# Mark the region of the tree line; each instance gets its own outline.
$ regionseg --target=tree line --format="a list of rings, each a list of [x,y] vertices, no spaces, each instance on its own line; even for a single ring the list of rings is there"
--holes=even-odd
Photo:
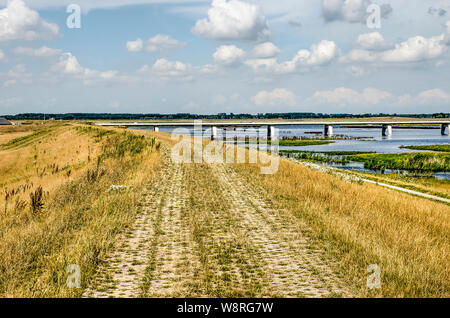
[[[185,113],[169,114],[143,114],[121,113],[67,113],[63,114],[35,113],[27,113],[12,115],[0,116],[10,120],[48,120],[52,119],[57,120],[176,120],[215,119],[305,119],[322,119],[345,118],[359,118],[382,117],[437,118],[450,118],[450,113],[418,114],[396,114],[376,113],[354,114],[343,113],[335,114],[294,112],[296,113],[270,113],[248,114],[221,113],[214,115],[205,115]]]

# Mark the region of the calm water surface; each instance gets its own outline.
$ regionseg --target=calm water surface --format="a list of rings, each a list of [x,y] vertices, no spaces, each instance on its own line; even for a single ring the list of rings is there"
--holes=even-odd
[[[338,140],[331,144],[315,146],[299,147],[288,147],[280,146],[280,150],[298,150],[327,152],[328,151],[355,151],[385,153],[390,153],[413,152],[413,150],[405,149],[401,149],[400,146],[415,145],[425,145],[446,144],[450,144],[450,138],[448,135],[442,136],[439,129],[393,129],[393,135],[390,137],[381,137],[381,129],[359,128],[341,128],[335,125],[334,130],[334,135],[344,135],[352,137],[373,137],[373,139],[367,140]],[[323,132],[323,125],[306,125],[304,126],[278,126],[280,138],[285,137],[314,137],[306,132]],[[255,128],[243,129],[245,128],[237,128],[236,131],[225,131],[219,129],[219,133],[226,134],[229,139],[235,136],[242,137],[248,136],[253,137],[257,136],[257,132]],[[191,135],[202,136],[209,139],[210,134],[210,130],[196,131],[192,128],[187,128]],[[170,127],[164,128],[163,126],[159,131],[171,133],[175,128]],[[134,129],[148,129],[150,128],[136,127]]]
[[[450,144],[450,139],[449,135],[441,136],[440,129],[393,129],[393,135],[390,137],[382,137],[381,132],[381,128],[374,129],[370,128],[347,128],[334,126],[334,135],[343,135],[353,137],[373,137],[366,140],[337,140],[333,143],[324,145],[300,147],[292,146],[280,146],[279,150],[298,150],[324,152],[337,151],[355,151],[385,153],[395,153],[414,152],[414,150],[406,149],[402,149],[401,146],[420,145],[427,145]],[[323,125],[307,125],[303,126],[278,126],[280,138],[285,137],[315,137],[311,132],[323,132]],[[228,139],[236,136],[243,139],[245,136],[256,137],[258,133],[257,128],[236,128],[236,130],[226,130],[219,129],[218,134],[226,135]],[[326,164],[329,166],[349,170],[365,172],[377,172],[364,168],[362,163],[356,162],[352,162],[346,165],[338,164]],[[209,139],[211,134],[209,129],[199,130],[196,131],[192,128],[186,128],[186,133],[196,136],[201,136]],[[433,173],[433,177],[443,180],[450,180],[450,173]],[[170,133],[176,128],[170,127],[161,127],[159,131]],[[129,127],[133,129],[149,130],[151,128],[139,127]],[[386,171],[386,173],[408,173],[404,171]],[[268,135],[263,127],[260,133],[264,136]]]

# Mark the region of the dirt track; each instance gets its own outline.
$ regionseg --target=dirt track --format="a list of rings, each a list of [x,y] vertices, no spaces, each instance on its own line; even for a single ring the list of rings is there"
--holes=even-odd
[[[107,257],[106,264],[99,269],[96,282],[84,293],[85,297],[235,297],[308,297],[351,296],[349,289],[345,287],[345,283],[334,274],[321,252],[313,248],[306,234],[308,228],[288,212],[274,209],[264,199],[261,190],[250,188],[232,168],[223,164],[199,165],[176,164],[167,159],[158,181],[148,187],[147,195],[142,200],[143,208],[134,225],[119,241],[113,253]]]

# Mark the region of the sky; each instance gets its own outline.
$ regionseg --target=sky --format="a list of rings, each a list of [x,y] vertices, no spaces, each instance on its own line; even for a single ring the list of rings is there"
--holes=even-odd
[[[346,113],[423,113],[450,112],[450,0],[196,0],[0,0],[0,116],[29,112],[38,113],[100,112],[117,113],[194,113],[198,114],[288,112]]]

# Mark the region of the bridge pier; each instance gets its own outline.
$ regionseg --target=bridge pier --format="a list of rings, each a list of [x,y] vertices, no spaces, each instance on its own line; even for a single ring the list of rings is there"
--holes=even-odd
[[[331,125],[324,125],[324,135],[325,137],[329,137],[333,136],[333,126]]]
[[[217,139],[217,126],[212,126],[211,129],[211,140],[213,140]]]
[[[450,135],[449,126],[449,124],[441,124],[441,135]]]
[[[270,140],[275,139],[275,127],[270,125],[268,126],[267,127],[267,140]]]
[[[159,132],[159,128],[160,130],[159,126],[154,126],[154,130],[155,132]]]
[[[392,136],[392,125],[383,125],[382,128],[382,136],[385,137]]]

